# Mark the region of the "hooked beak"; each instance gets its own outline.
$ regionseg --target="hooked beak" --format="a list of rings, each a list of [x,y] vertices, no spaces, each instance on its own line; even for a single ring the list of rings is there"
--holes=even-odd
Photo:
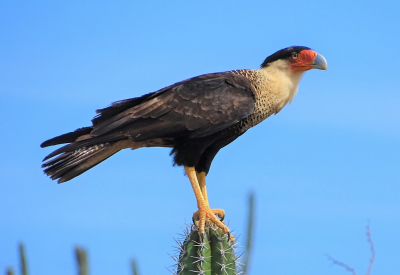
[[[317,54],[317,56],[316,56],[312,65],[313,69],[327,70],[327,63],[326,59],[322,56],[323,55]]]

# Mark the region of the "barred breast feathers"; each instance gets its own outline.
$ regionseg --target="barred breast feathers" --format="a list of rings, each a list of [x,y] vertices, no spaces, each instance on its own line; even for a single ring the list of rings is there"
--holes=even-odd
[[[298,84],[303,73],[288,73],[288,70],[280,67],[285,66],[285,63],[275,62],[278,64],[257,70],[236,70],[231,72],[242,75],[249,79],[253,86],[255,91],[255,100],[256,98],[254,113],[245,119],[243,127],[247,129],[254,126],[273,114],[277,114],[286,104],[292,101],[298,89]]]

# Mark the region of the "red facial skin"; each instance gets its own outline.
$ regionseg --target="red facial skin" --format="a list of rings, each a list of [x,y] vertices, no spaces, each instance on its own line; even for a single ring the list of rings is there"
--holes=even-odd
[[[301,50],[303,51],[299,52],[297,58],[292,56],[291,58],[290,56],[290,67],[293,72],[303,72],[308,70],[313,69],[313,64],[317,54],[315,51],[311,50]]]

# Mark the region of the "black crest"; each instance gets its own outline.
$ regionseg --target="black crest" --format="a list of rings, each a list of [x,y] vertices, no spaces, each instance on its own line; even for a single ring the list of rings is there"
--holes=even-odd
[[[292,46],[280,50],[271,55],[267,57],[261,65],[262,69],[264,67],[266,67],[271,63],[280,59],[285,59],[291,56],[292,53],[294,52],[298,53],[303,50],[309,50],[310,48],[302,46]]]

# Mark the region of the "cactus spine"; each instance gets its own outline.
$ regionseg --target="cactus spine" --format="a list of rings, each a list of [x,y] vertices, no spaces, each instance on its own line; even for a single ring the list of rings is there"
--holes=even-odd
[[[204,235],[199,234],[197,225],[188,226],[185,231],[185,239],[182,243],[178,241],[179,251],[180,251],[178,259],[174,258],[177,262],[177,275],[192,275],[196,274],[205,275],[213,275],[218,274],[231,275],[242,274],[238,269],[237,257],[235,255],[235,251],[234,242],[231,242],[228,235],[223,233],[223,231],[212,224],[206,222],[205,233]]]

